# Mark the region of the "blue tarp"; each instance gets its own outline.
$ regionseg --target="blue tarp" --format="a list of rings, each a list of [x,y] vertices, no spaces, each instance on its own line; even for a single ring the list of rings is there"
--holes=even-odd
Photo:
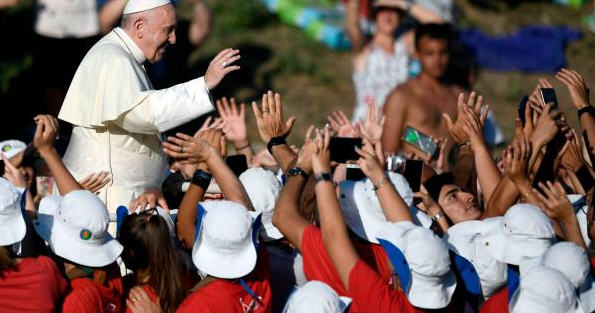
[[[566,65],[565,50],[567,43],[580,39],[582,35],[582,31],[562,26],[555,27],[547,26],[525,26],[514,33],[503,36],[491,36],[476,29],[465,29],[460,32],[460,39],[469,50],[478,64],[482,67],[487,69],[504,71],[513,70],[519,70],[525,72],[555,72]]]

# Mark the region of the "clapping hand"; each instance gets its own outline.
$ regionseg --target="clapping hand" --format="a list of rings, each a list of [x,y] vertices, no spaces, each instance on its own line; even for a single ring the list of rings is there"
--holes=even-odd
[[[239,50],[229,48],[222,51],[211,61],[204,77],[205,83],[207,88],[211,90],[217,86],[228,73],[241,69],[239,65],[231,65],[242,57],[239,54]]]
[[[359,134],[356,128],[350,121],[343,111],[339,110],[333,112],[327,116],[327,120],[328,120],[336,136],[341,137],[351,137],[349,138],[359,137]]]
[[[447,128],[454,141],[458,144],[462,144],[469,141],[469,136],[465,131],[463,125],[464,125],[462,117],[463,117],[466,107],[472,110],[476,116],[482,116],[483,104],[483,96],[479,95],[472,91],[469,96],[465,102],[465,96],[462,92],[459,95],[457,107],[457,119],[454,123],[451,118],[447,113],[443,113],[443,117],[446,123]],[[485,119],[481,121],[482,128],[485,121]]]
[[[262,98],[262,107],[260,110],[255,102],[252,103],[253,110],[255,115],[260,136],[264,143],[268,143],[273,137],[282,137],[286,138],[289,134],[296,120],[295,116],[290,117],[285,123],[283,119],[283,114],[281,101],[281,97],[278,93],[274,95],[272,91],[268,91]]]

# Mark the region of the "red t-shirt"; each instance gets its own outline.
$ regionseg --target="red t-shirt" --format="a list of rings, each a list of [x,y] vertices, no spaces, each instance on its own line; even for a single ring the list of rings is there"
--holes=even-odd
[[[114,277],[108,278],[107,285],[101,285],[93,280],[88,278],[75,278],[70,281],[71,292],[65,297],[63,305],[63,313],[78,313],[82,312],[87,313],[118,313],[122,311],[123,281],[119,275]]]
[[[486,301],[483,304],[480,308],[480,313],[509,313],[508,292],[508,287],[504,287],[494,294]]]
[[[314,226],[308,226],[304,232],[302,242],[302,251],[304,272],[308,280],[316,280],[324,282],[332,288],[341,296],[351,297],[350,293],[345,289],[331,259],[327,252],[322,239],[320,229]],[[368,243],[355,243],[354,245],[364,264],[372,268],[374,273],[387,288],[391,290],[392,278],[391,272],[388,267],[388,258],[383,248],[379,245]],[[349,312],[363,312],[358,305],[358,301],[354,299]],[[410,305],[402,292],[407,306],[411,308],[409,312],[416,312],[417,309]]]
[[[0,311],[5,312],[55,312],[55,307],[58,299],[65,291],[67,284],[66,280],[62,277],[55,263],[49,258],[45,256],[40,256],[36,258],[24,258],[21,262],[17,264],[15,271],[3,271],[0,275]]]
[[[154,292],[153,288],[148,285],[143,285],[142,288],[146,291],[148,295],[150,300],[154,303],[158,303],[159,302],[159,298],[157,294]],[[126,313],[132,313],[131,309],[127,307],[126,308]],[[124,303],[126,303],[126,299],[124,299]]]
[[[242,286],[237,280],[233,280],[217,279],[211,283],[191,293],[182,303],[176,312],[181,313],[196,313],[194,312],[215,313],[223,312],[230,313],[267,313],[271,311],[272,299],[270,283],[269,279],[268,260],[265,246],[261,245],[259,250],[258,259],[255,269],[248,275],[243,278],[246,283],[259,299],[254,299]]]

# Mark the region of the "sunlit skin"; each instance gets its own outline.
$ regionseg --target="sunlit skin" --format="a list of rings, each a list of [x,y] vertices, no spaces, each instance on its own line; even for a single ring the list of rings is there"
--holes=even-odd
[[[439,197],[438,202],[445,213],[454,224],[467,221],[480,219],[482,213],[473,195],[462,190],[459,186],[453,184],[442,186]]]
[[[428,36],[423,36],[417,46],[416,55],[422,66],[424,73],[435,79],[440,79],[446,71],[449,62],[448,41],[443,39],[435,39]]]

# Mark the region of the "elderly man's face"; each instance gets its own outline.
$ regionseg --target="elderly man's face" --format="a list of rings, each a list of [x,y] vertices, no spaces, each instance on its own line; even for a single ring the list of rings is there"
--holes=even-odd
[[[174,6],[170,4],[157,8],[146,25],[142,40],[144,41],[144,51],[145,56],[149,62],[154,63],[162,59],[167,46],[175,44],[176,40],[175,30],[176,28],[176,18]]]

